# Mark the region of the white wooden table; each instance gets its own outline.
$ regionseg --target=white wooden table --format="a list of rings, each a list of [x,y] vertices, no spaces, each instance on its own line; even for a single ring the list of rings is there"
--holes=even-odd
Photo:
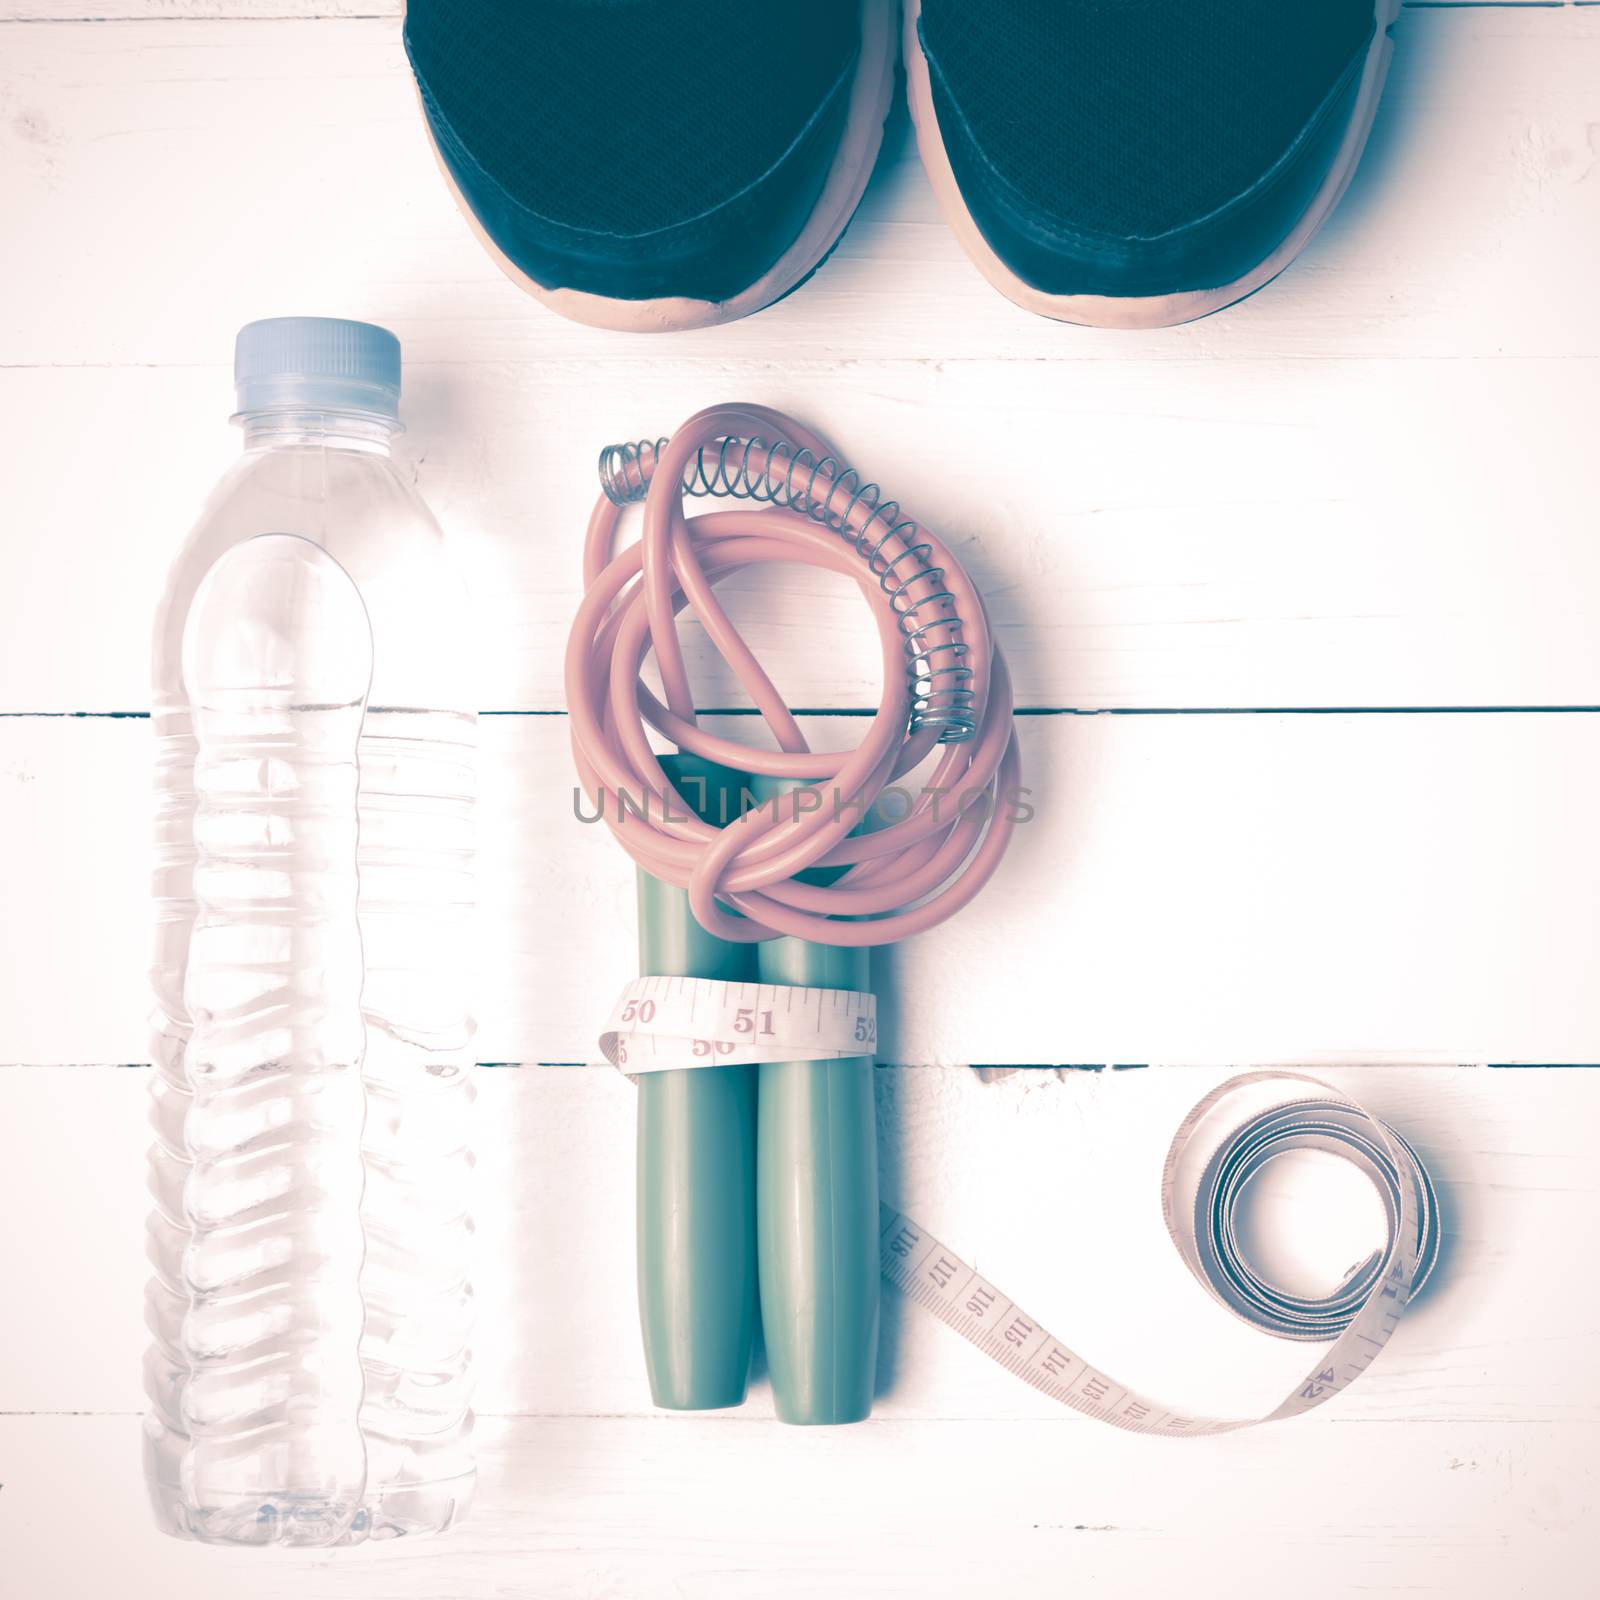
[[[1034,1593],[1590,1595],[1599,1547],[1595,1366],[1600,1074],[1455,1065],[1600,1061],[1596,434],[1600,389],[1600,6],[1410,6],[1375,139],[1348,200],[1302,262],[1254,301],[1181,331],[1113,335],[1037,322],[988,291],[940,223],[901,122],[859,217],[822,273],[784,304],[735,327],[657,341],[592,332],[546,314],[499,277],[452,209],[426,150],[388,0],[0,0],[0,1200],[0,1597],[416,1597]],[[1018,683],[1027,774],[1038,810],[990,891],[957,922],[877,963],[889,1010],[879,1085],[886,1190],[1118,1375],[1179,1400],[1264,1402],[1301,1353],[1250,1340],[1182,1277],[1159,1230],[1153,1174],[1170,1127],[1225,1064],[1293,1059],[1371,1097],[1434,1161],[1449,1211],[1442,1274],[1367,1380],[1311,1419],[1209,1443],[1145,1444],[1056,1411],[921,1315],[888,1300],[878,1415],[854,1430],[780,1429],[761,1385],[743,1412],[687,1418],[651,1412],[633,1325],[630,1091],[616,1076],[579,1065],[633,956],[630,868],[600,830],[575,824],[558,672],[599,444],[666,431],[705,402],[753,398],[805,416],[957,544],[986,590]],[[483,1488],[469,1523],[435,1543],[278,1560],[184,1548],[148,1530],[138,1471],[148,768],[146,631],[170,553],[237,441],[226,427],[232,333],[247,319],[293,311],[368,317],[405,345],[409,461],[471,563],[485,622],[482,1059],[480,1429]],[[749,635],[821,738],[850,738],[876,695],[872,646],[852,596],[799,583],[740,599]],[[1136,1072],[1027,1073],[984,1084],[964,1063],[1191,1063]],[[738,704],[702,661],[705,703]],[[1064,1245],[1050,1220],[1089,1218]]]

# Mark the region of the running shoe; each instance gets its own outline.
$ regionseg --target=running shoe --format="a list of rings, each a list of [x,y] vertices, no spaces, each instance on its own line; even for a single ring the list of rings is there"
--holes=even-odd
[[[684,329],[734,320],[781,298],[815,270],[835,245],[860,200],[877,155],[893,88],[898,39],[896,0],[471,0],[409,0],[403,35],[436,155],[463,214],[507,274],[555,310],[582,322],[639,332]]]
[[[1254,292],[1284,269],[1309,242],[1346,190],[1366,144],[1387,70],[1399,0],[906,0],[905,48],[908,95],[922,158],[948,222],[985,276],[1016,303],[1051,318],[1112,328],[1163,327],[1205,316]]]

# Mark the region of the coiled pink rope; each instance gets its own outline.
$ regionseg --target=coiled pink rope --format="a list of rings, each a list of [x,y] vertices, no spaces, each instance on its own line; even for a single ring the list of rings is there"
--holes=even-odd
[[[851,494],[842,469],[824,466],[810,499],[827,510],[830,527],[789,506],[760,504],[686,517],[682,478],[699,450],[727,439],[744,441],[750,466],[779,474],[799,449],[828,464],[835,460],[824,441],[789,418],[761,406],[711,407],[688,420],[658,456],[644,456],[638,469],[648,480],[640,542],[613,554],[622,508],[602,496],[590,521],[584,553],[585,593],[569,638],[564,671],[574,753],[583,788],[634,862],[657,878],[687,890],[695,918],[714,936],[744,943],[786,934],[845,947],[884,944],[928,929],[970,902],[994,872],[1009,841],[1021,786],[1010,680],[979,594],[952,553],[924,528],[914,542],[931,550],[933,570],[901,595],[901,606],[947,590],[967,644],[975,732],[969,740],[938,746],[937,726],[908,731],[913,706],[900,610],[879,581],[904,544],[873,537],[873,565],[856,550],[856,535],[871,518],[872,503]],[[791,712],[716,598],[715,584],[742,568],[763,562],[808,563],[854,579],[877,622],[884,660],[883,700],[860,744],[845,752],[811,752]],[[736,770],[806,782],[799,794],[748,810],[719,830],[686,813],[648,740],[650,727],[679,748]],[[780,749],[758,751],[700,728],[675,621],[687,605],[762,714]],[[884,789],[918,767],[938,747],[941,754],[904,817],[868,832],[851,832]],[[653,652],[665,691],[665,705],[639,679],[645,656]],[[827,885],[796,881],[796,875],[815,866],[849,868]]]

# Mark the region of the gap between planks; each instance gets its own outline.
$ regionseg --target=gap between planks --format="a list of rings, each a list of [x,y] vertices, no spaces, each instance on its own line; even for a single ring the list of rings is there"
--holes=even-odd
[[[1600,715],[1600,706],[1585,704],[1483,704],[1432,706],[1269,706],[1169,707],[1014,707],[1013,715],[1018,718],[1059,717],[1216,717],[1349,716]],[[150,712],[141,710],[97,710],[51,711],[0,710],[0,720],[149,720]],[[794,707],[789,708],[796,717],[868,719],[877,714],[877,707]],[[479,717],[565,717],[569,713],[563,708],[479,709]],[[754,717],[761,715],[754,707],[696,707],[701,716]]]

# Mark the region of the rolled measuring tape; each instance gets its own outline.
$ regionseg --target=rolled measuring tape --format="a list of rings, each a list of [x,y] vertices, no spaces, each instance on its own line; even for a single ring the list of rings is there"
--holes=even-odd
[[[1302,1414],[1327,1402],[1363,1373],[1392,1335],[1406,1306],[1432,1272],[1441,1246],[1437,1199],[1429,1173],[1406,1140],[1354,1100],[1314,1077],[1286,1069],[1243,1072],[1208,1092],[1182,1120],[1168,1148],[1160,1178],[1165,1226],[1191,1274],[1214,1299],[1243,1322],[1276,1338],[1329,1345],[1314,1366],[1278,1405],[1259,1417],[1219,1418],[1187,1413],[1141,1395],[1086,1361],[920,1224],[885,1203],[879,1212],[882,1275],[993,1360],[1064,1406],[1130,1432],[1173,1437],[1211,1436]],[[872,1053],[876,1042],[876,997],[863,992],[647,976],[627,986],[599,1040],[605,1060],[627,1073],[788,1060],[844,1059]],[[1252,1268],[1237,1237],[1236,1216],[1244,1191],[1263,1167],[1281,1155],[1309,1149],[1347,1160],[1369,1179],[1385,1211],[1385,1241],[1325,1296],[1293,1296]],[[1304,1091],[1230,1122],[1222,1114],[1269,1086]]]

